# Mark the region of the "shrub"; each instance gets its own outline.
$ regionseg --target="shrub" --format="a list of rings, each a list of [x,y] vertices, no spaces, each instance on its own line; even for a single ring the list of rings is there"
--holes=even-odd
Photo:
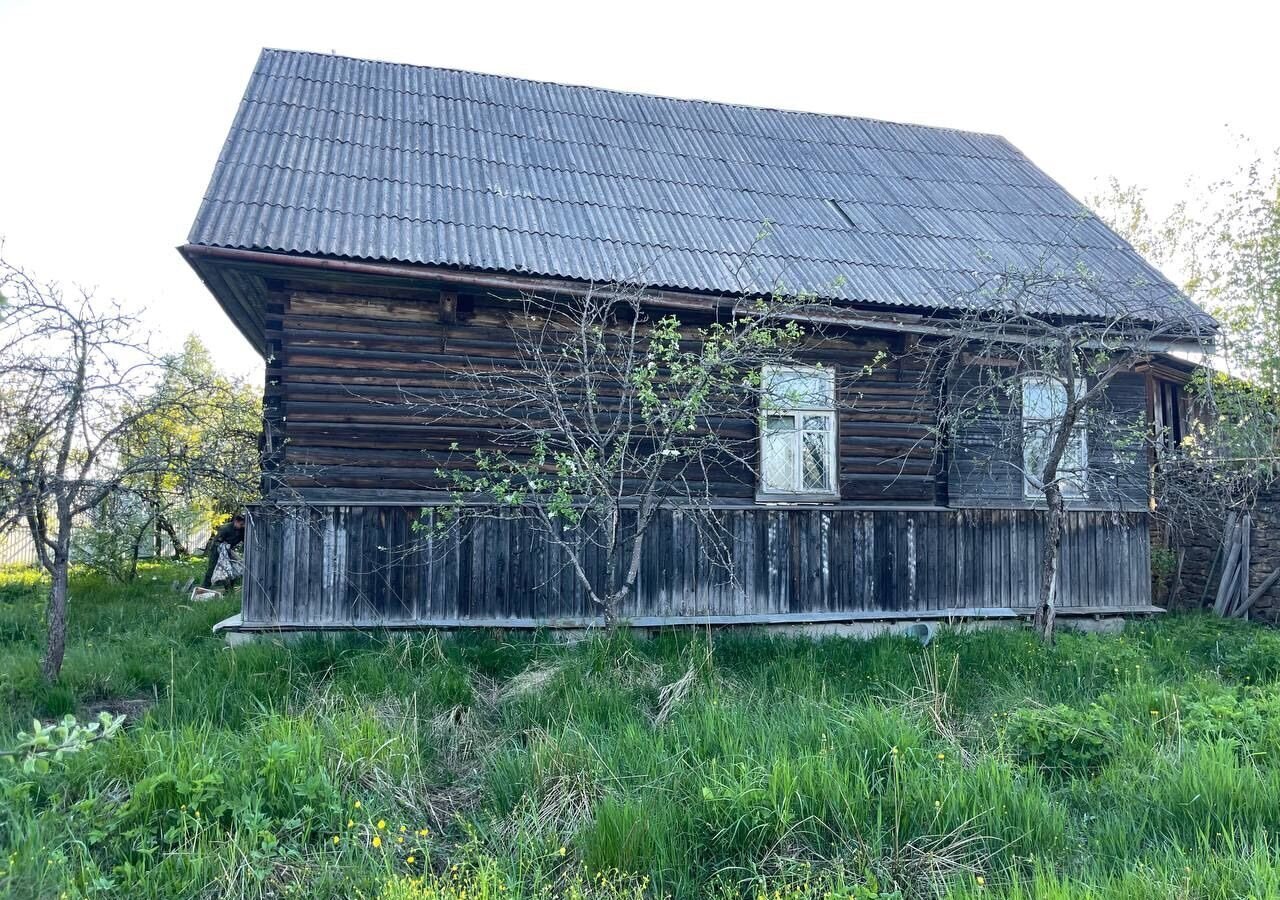
[[[1211,741],[1226,740],[1246,756],[1280,756],[1280,693],[1273,688],[1244,688],[1235,693],[1224,693],[1184,700],[1181,711],[1182,734],[1186,738]]]
[[[1114,720],[1104,709],[1094,704],[1083,710],[1060,704],[1047,707],[1032,707],[1018,710],[1009,717],[1005,731],[1007,745],[1019,761],[1035,765],[1042,771],[1060,775],[1075,775],[1095,772],[1108,761],[1114,751],[1116,732]]]
[[[73,558],[85,565],[90,570],[110,577],[120,582],[131,582],[137,575],[140,545],[152,522],[152,517],[144,508],[113,496],[103,503],[102,508],[76,530],[73,539]]]
[[[1174,550],[1154,544],[1151,548],[1150,562],[1153,581],[1153,596],[1158,597],[1163,597],[1167,594],[1171,581],[1176,573],[1177,563],[1177,555]]]

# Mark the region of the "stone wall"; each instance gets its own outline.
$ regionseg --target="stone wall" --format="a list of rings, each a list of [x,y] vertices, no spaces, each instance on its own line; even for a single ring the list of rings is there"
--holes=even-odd
[[[1153,546],[1160,547],[1172,542],[1172,552],[1183,551],[1181,575],[1171,596],[1166,584],[1163,590],[1158,578],[1153,593],[1153,603],[1172,609],[1212,608],[1219,584],[1221,560],[1219,554],[1222,531],[1221,523],[1207,523],[1170,542],[1153,527]],[[1271,572],[1280,567],[1280,484],[1274,484],[1259,493],[1251,515],[1250,566],[1249,579],[1251,592],[1261,584]],[[1280,582],[1269,588],[1250,611],[1250,620],[1280,624]],[[1158,553],[1153,559],[1153,568],[1159,569]]]
[[[1271,572],[1280,567],[1280,487],[1273,485],[1260,495],[1253,514],[1253,526],[1250,545],[1250,593],[1259,586]],[[1250,611],[1252,619],[1280,625],[1280,583],[1271,586]]]

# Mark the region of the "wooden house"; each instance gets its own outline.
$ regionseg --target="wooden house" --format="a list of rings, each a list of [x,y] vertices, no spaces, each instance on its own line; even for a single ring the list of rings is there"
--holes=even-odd
[[[421,423],[384,399],[408,385],[429,389],[461,362],[503,358],[514,301],[524,293],[573,295],[594,284],[642,277],[653,305],[703,316],[727,302],[786,288],[824,296],[858,322],[828,344],[826,365],[860,367],[885,354],[897,364],[875,368],[853,406],[831,397],[830,482],[819,492],[785,481],[767,487],[751,468],[716,481],[717,510],[734,536],[734,580],[718,578],[679,505],[664,507],[645,542],[646,572],[621,614],[634,624],[838,622],[1023,616],[1034,602],[1044,525],[1016,464],[1022,448],[1002,445],[981,422],[952,436],[946,453],[934,445],[934,410],[902,350],[972,282],[975,271],[1061,258],[1168,289],[1167,314],[1186,315],[1187,304],[1158,272],[1002,137],[953,130],[650,96],[309,53],[266,50],[256,66],[182,254],[266,363],[264,450],[268,492],[249,517],[243,613],[225,627],[239,631],[357,627],[584,626],[600,619],[550,550],[520,520],[494,517],[440,535],[415,526],[450,499],[438,472],[455,450],[484,446],[488,422]],[[1131,476],[1105,494],[1091,488],[1072,501],[1060,572],[1060,616],[1152,612],[1149,579],[1147,450],[1090,433],[1087,452]],[[1109,388],[1113,410],[1132,424],[1176,411],[1176,368],[1147,367],[1116,378]],[[1089,316],[1084,306],[1061,310],[1065,318]]]

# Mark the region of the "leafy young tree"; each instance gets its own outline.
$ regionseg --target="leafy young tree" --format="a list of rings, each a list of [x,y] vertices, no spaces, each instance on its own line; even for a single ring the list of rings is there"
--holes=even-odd
[[[477,501],[496,505],[503,515],[526,516],[561,554],[609,627],[638,581],[644,536],[662,504],[677,503],[708,537],[706,547],[724,546],[710,511],[717,471],[755,465],[754,420],[769,401],[760,373],[768,366],[787,366],[816,334],[797,323],[812,300],[777,297],[760,301],[698,325],[671,314],[654,314],[642,288],[610,285],[573,297],[526,296],[511,324],[515,354],[510,366],[467,365],[443,396],[404,394],[422,418],[499,422],[492,445],[470,453],[458,451],[462,464],[439,473],[453,483],[459,516],[478,516]],[[604,559],[604,582],[594,577],[589,559]],[[724,427],[735,421],[747,423],[746,430]]]
[[[1280,152],[1279,148],[1268,157],[1257,157],[1229,176],[1192,190],[1196,193],[1161,216],[1152,213],[1144,190],[1112,180],[1106,191],[1092,200],[1100,216],[1157,265],[1182,275],[1183,292],[1216,317],[1222,327],[1215,346],[1216,363],[1225,371],[1206,375],[1191,385],[1203,409],[1189,449],[1201,457],[1271,471],[1280,437]]]
[[[133,496],[122,491],[111,493],[76,523],[72,545],[73,560],[91,570],[108,576],[122,583],[130,581],[136,577],[139,560],[145,542],[154,525],[154,518],[150,511]]]
[[[1213,204],[1191,237],[1188,287],[1220,320],[1224,327],[1220,351],[1232,368],[1232,374],[1242,375],[1273,398],[1280,398],[1280,149],[1267,161],[1255,159],[1232,177],[1209,187]]]
[[[220,373],[200,339],[191,334],[180,352],[165,358],[163,372],[148,401],[151,411],[124,430],[119,439],[123,457],[168,460],[167,465],[130,476],[122,485],[139,507],[147,530],[152,532],[157,554],[162,547],[162,535],[167,535],[179,555],[187,553],[178,526],[198,523],[209,524],[214,516],[229,514],[239,509],[251,496],[258,481],[258,435],[260,431],[261,405],[259,392]]]

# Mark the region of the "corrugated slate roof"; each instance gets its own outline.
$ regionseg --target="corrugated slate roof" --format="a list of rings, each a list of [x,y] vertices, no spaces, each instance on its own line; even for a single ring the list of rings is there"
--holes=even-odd
[[[188,239],[191,244],[447,266],[597,281],[617,280],[714,293],[812,292],[830,299],[914,307],[951,306],[974,289],[975,273],[1084,264],[1102,279],[1159,290],[1171,316],[1191,309],[1161,274],[1004,139],[997,136],[871,120],[676,99],[301,52],[263,50]],[[1063,313],[1094,313],[1088,297],[1053,299]]]

